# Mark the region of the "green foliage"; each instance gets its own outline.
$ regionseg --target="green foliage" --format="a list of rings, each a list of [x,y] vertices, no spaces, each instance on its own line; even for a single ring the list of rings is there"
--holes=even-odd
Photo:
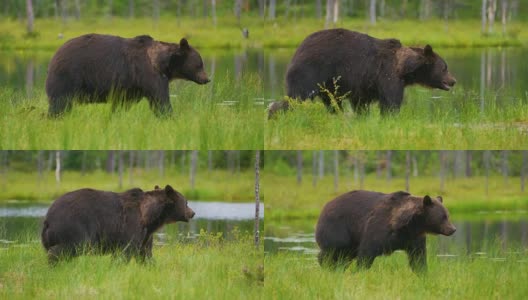
[[[292,252],[285,252],[274,255],[265,255],[266,274],[274,274],[267,277],[264,292],[267,299],[444,299],[448,298],[477,299],[501,298],[508,299],[523,299],[528,292],[528,288],[524,283],[528,278],[528,273],[524,271],[528,258],[528,254],[524,248],[501,251],[498,245],[485,257],[463,255],[452,257],[440,257],[428,254],[428,272],[420,276],[413,273],[408,266],[407,258],[404,253],[398,252],[386,257],[378,257],[369,271],[357,271],[354,266],[345,271],[330,271],[321,269],[313,255],[302,255]]]
[[[4,89],[0,91],[0,110],[4,113],[0,117],[0,124],[10,124],[0,128],[1,149],[186,149],[263,149],[263,122],[262,109],[255,101],[255,97],[261,93],[261,79],[256,76],[246,75],[238,79],[226,74],[218,77],[206,87],[187,82],[178,82],[171,84],[170,91],[174,112],[171,118],[157,118],[150,109],[146,100],[134,105],[129,110],[121,109],[113,112],[110,104],[75,105],[72,111],[60,119],[50,119],[46,117],[48,106],[46,94],[43,90],[35,91],[34,97],[27,99],[20,93]],[[223,105],[227,101],[236,105]]]
[[[112,259],[108,256],[82,256],[67,262],[62,262],[53,268],[48,266],[46,256],[40,244],[34,243],[11,245],[0,252],[0,299],[25,299],[38,297],[39,299],[78,298],[122,299],[127,298],[141,299],[145,298],[174,299],[257,299],[262,297],[262,280],[248,275],[260,271],[263,264],[263,251],[254,247],[249,236],[245,236],[239,240],[228,242],[218,241],[206,244],[192,243],[161,246],[155,245],[153,251],[154,262],[147,264],[139,264],[134,261],[127,263]]]
[[[62,180],[60,184],[56,184],[54,173],[45,170],[41,178],[38,173],[16,172],[3,173],[0,177],[0,201],[13,200],[29,201],[50,202],[59,196],[70,191],[86,187],[119,192],[135,187],[150,191],[155,185],[164,186],[168,183],[191,200],[238,202],[250,202],[254,200],[254,175],[252,171],[248,171],[236,174],[225,171],[198,171],[195,180],[195,188],[191,189],[188,172],[181,172],[173,168],[167,168],[164,174],[160,175],[158,170],[147,170],[140,168],[135,168],[131,173],[128,169],[124,174],[123,187],[119,188],[119,179],[116,173],[111,174],[101,171],[90,172],[84,175],[80,172],[67,171],[62,174]]]
[[[524,138],[528,122],[528,97],[524,95],[512,95],[510,102],[506,104],[492,92],[481,98],[475,98],[472,89],[466,90],[462,88],[442,97],[435,96],[440,92],[427,90],[419,87],[407,88],[403,106],[398,114],[382,117],[376,104],[371,106],[368,114],[356,115],[348,106],[344,114],[329,114],[322,103],[309,101],[293,106],[292,110],[268,121],[266,125],[265,149],[320,149],[322,144],[324,149],[393,149],[524,149],[528,147],[528,140]]]
[[[345,177],[340,177],[337,189],[334,189],[334,177],[326,176],[316,180],[316,186],[313,185],[311,176],[306,176],[299,186],[295,176],[287,176],[263,172],[262,185],[266,187],[266,220],[293,219],[300,219],[311,218],[316,221],[324,204],[336,197],[350,190],[361,189],[378,191],[389,193],[405,189],[405,179],[400,176],[388,180],[384,177],[378,179],[374,173],[365,177],[363,186],[350,174]],[[528,199],[525,192],[521,191],[519,178],[511,177],[507,180],[499,176],[491,176],[486,183],[485,177],[459,178],[446,178],[442,188],[440,178],[433,176],[410,177],[410,193],[417,195],[441,195],[444,200],[444,204],[452,214],[466,214],[484,211],[507,210],[528,210]]]

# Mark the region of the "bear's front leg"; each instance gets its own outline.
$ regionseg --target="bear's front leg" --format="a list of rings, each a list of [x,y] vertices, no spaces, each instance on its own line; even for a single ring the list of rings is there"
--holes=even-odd
[[[151,110],[159,117],[164,116],[170,115],[173,110],[170,101],[168,83],[168,79],[160,79],[158,83],[152,89],[149,93],[148,97]]]
[[[425,236],[421,236],[409,242],[405,250],[407,252],[411,269],[416,273],[422,273],[427,271],[426,243],[426,239]]]
[[[369,236],[369,240],[363,241],[361,243],[358,250],[357,265],[358,269],[369,269],[372,265],[376,257],[383,254],[383,246],[380,241],[379,243],[376,238],[373,238],[367,234],[366,236]]]
[[[386,83],[382,84],[379,91],[379,102],[380,107],[381,115],[385,116],[399,112],[399,110],[403,101],[404,89],[404,84],[402,81],[395,78],[390,78],[390,81],[388,78]]]

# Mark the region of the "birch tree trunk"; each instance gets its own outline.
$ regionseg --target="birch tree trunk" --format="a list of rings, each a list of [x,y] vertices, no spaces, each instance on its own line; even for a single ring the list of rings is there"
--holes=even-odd
[[[119,189],[122,189],[123,187],[123,182],[124,164],[124,155],[123,150],[118,150],[118,169],[119,185]]]
[[[61,181],[61,151],[59,150],[55,152],[55,177],[57,185],[60,185]]]
[[[198,150],[192,150],[191,154],[190,173],[190,184],[191,190],[194,190],[195,188],[195,180],[196,168],[197,162]]]
[[[27,23],[27,33],[29,34],[33,34],[34,20],[33,5],[32,0],[26,0],[26,5]]]
[[[257,150],[255,156],[255,222],[254,227],[255,243],[255,247],[258,248],[259,246],[260,236],[259,225],[260,217],[259,219],[260,212],[259,214],[260,208],[260,194],[259,196],[260,188],[260,152],[261,151]]]
[[[339,152],[338,150],[334,150],[334,191],[337,193],[339,186],[338,188],[339,180]]]
[[[301,150],[297,150],[297,157],[296,155],[297,161],[297,184],[300,185],[301,185],[302,181],[303,163],[302,151]]]

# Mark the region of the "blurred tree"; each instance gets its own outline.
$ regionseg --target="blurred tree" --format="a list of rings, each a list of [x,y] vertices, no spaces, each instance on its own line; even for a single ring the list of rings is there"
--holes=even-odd
[[[302,151],[298,150],[296,151],[297,155],[297,183],[299,186],[302,182],[303,163],[303,160]]]
[[[255,241],[255,245],[258,249],[259,244],[260,230],[259,232],[260,201],[260,152],[258,149],[255,154],[255,224],[254,229]]]
[[[27,32],[29,35],[33,33],[34,20],[33,5],[32,0],[26,0],[26,5],[27,23]]]
[[[195,178],[197,166],[198,152],[198,150],[192,150],[191,153],[190,173],[190,184],[191,190],[194,190],[195,188]]]

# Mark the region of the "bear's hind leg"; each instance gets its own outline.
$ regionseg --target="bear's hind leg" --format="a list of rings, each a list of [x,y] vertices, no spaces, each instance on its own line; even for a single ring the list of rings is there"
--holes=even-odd
[[[55,245],[49,248],[47,254],[48,252],[48,263],[52,266],[56,265],[60,260],[68,260],[76,256],[77,256],[77,250],[72,246],[68,245],[64,245],[58,244],[60,245]]]

